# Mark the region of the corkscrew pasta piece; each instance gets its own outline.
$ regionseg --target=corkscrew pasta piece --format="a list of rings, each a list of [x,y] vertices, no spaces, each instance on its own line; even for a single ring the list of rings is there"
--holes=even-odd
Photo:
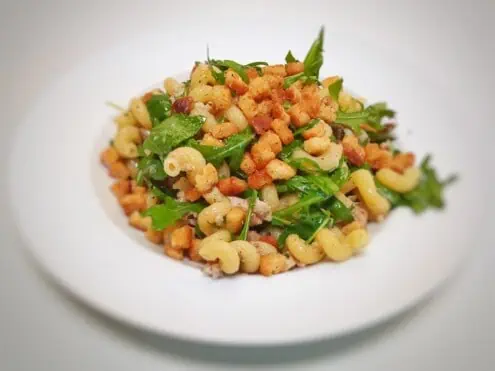
[[[190,147],[179,147],[168,154],[164,162],[164,170],[167,175],[174,177],[178,175],[182,172],[191,173],[195,176],[198,171],[202,168],[206,166],[206,162],[202,154],[197,150]]]
[[[421,171],[416,167],[411,167],[406,169],[403,174],[398,173],[388,168],[381,169],[377,172],[376,177],[378,181],[388,188],[399,193],[405,193],[410,191],[414,189],[419,183],[421,175]]]
[[[285,244],[287,248],[291,254],[295,259],[301,263],[306,264],[314,264],[320,261],[324,256],[324,252],[321,247],[317,242],[313,242],[312,244],[308,244],[296,234],[292,234],[287,237]]]
[[[376,186],[372,175],[370,171],[363,169],[359,169],[351,174],[351,178],[353,182],[357,188],[364,202],[370,211],[374,216],[383,216],[387,214],[390,209],[390,204],[387,199],[386,199],[377,192]]]
[[[224,114],[227,120],[228,120],[237,126],[239,132],[244,130],[248,126],[248,122],[245,116],[241,110],[240,108],[235,105],[231,105],[225,112]]]
[[[257,250],[255,246],[248,242],[239,240],[230,243],[231,246],[235,248],[238,253],[240,257],[240,271],[248,273],[254,273],[258,271],[260,264],[260,255]]]
[[[233,274],[239,271],[240,265],[240,257],[238,252],[235,247],[227,242],[219,240],[215,240],[213,241],[203,242],[199,250],[201,257],[207,261],[214,261],[218,260],[221,268],[222,272],[226,274]]]
[[[321,169],[325,171],[329,171],[334,169],[338,167],[342,154],[343,149],[341,144],[331,142],[329,147],[327,151],[320,156],[313,156],[301,149],[295,150],[292,157],[295,159],[308,159],[314,161]]]
[[[224,226],[225,222],[225,218],[228,213],[232,208],[232,206],[229,200],[226,200],[212,204],[201,211],[198,215],[197,222],[200,229],[204,234],[208,236],[220,230]]]
[[[142,127],[148,130],[152,129],[152,124],[147,107],[143,100],[140,98],[135,98],[131,100],[130,106],[130,110],[133,116]]]
[[[120,129],[117,133],[114,140],[114,147],[120,156],[131,159],[138,157],[138,153],[137,144],[141,143],[141,138],[140,133],[138,128],[134,126],[128,126]]]
[[[279,207],[280,203],[280,201],[278,193],[275,185],[271,184],[269,185],[265,185],[261,190],[261,196],[264,202],[266,202],[270,207],[272,211],[274,211]]]

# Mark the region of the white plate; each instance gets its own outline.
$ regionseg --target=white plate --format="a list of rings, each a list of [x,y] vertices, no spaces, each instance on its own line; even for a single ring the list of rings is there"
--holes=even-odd
[[[476,152],[489,138],[471,135],[469,144],[462,140],[467,121],[460,96],[426,71],[398,57],[391,58],[383,45],[365,43],[349,34],[344,38],[328,31],[326,40],[332,40],[331,48],[327,46],[322,74],[342,74],[351,88],[373,101],[386,100],[399,112],[400,124],[398,132],[405,147],[422,155],[429,151],[434,152],[434,163],[444,176],[449,171],[460,172],[461,180],[448,190],[448,208],[443,212],[430,211],[418,218],[407,210],[397,210],[372,236],[372,242],[363,255],[343,264],[322,264],[272,277],[242,276],[214,281],[203,275],[199,270],[156,253],[140,234],[129,227],[108,187],[110,181],[97,160],[114,130],[110,118],[115,112],[104,104],[108,100],[125,105],[129,98],[156,82],[189,68],[194,60],[205,59],[205,45],[209,38],[212,57],[246,60],[282,61],[289,47],[302,56],[316,34],[317,27],[274,44],[261,30],[246,35],[238,34],[234,44],[230,35],[216,34],[194,36],[185,30],[180,44],[170,35],[147,34],[125,41],[120,45],[90,56],[51,84],[28,110],[26,119],[18,129],[11,159],[10,186],[16,221],[32,252],[42,266],[78,297],[106,314],[140,327],[182,338],[223,343],[274,344],[302,341],[338,335],[385,319],[414,304],[442,282],[468,250],[480,216],[474,205],[481,204],[487,190],[474,181],[482,169]],[[472,133],[483,128],[483,122],[469,122]]]

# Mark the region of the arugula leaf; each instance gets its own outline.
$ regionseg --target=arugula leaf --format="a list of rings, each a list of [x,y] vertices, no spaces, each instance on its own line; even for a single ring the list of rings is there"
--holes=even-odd
[[[375,182],[378,193],[389,201],[392,207],[400,206],[403,202],[402,198],[400,194],[386,187],[375,178]]]
[[[292,178],[288,180],[283,184],[277,185],[277,189],[286,192],[299,192],[305,194],[318,194],[322,196],[326,196],[321,190],[321,189],[314,185],[310,180],[303,176],[297,176],[297,175]]]
[[[307,177],[308,181],[309,181],[321,191],[324,195],[328,197],[333,195],[337,192],[339,191],[339,186],[334,183],[331,179],[331,178],[327,176],[317,175],[308,175]]]
[[[333,195],[338,192],[339,188],[331,179],[330,177],[321,175],[309,175],[305,176],[295,176],[279,186],[281,190],[296,192],[299,192],[308,195],[318,195],[327,198]]]
[[[164,204],[155,205],[144,211],[142,215],[145,216],[150,216],[152,219],[152,226],[153,230],[160,231],[174,224],[186,214],[190,212],[200,212],[204,207],[204,205],[197,203],[184,203],[176,201],[172,197],[166,196]]]
[[[395,126],[394,124],[385,124],[383,128],[380,130],[376,132],[367,132],[370,142],[379,144],[384,142],[387,141],[393,141],[396,139],[393,133]]]
[[[249,127],[242,132],[234,135],[230,137],[225,141],[225,145],[221,147],[209,146],[199,144],[196,140],[189,140],[188,145],[202,153],[206,160],[206,161],[211,163],[215,166],[220,166],[223,161],[230,158],[229,166],[234,171],[239,169],[245,149],[255,137],[250,127]]]
[[[146,104],[149,115],[154,127],[170,116],[172,104],[168,95],[169,94],[153,94]]]
[[[308,158],[291,158],[285,161],[285,162],[291,166],[297,169],[307,173],[320,173],[323,171],[320,167],[317,162]]]
[[[319,194],[310,194],[304,196],[296,203],[286,208],[277,211],[273,214],[272,219],[272,223],[275,225],[285,225],[288,223],[285,221],[289,220],[297,214],[300,210],[321,202],[326,198]]]
[[[319,34],[317,38],[313,43],[308,52],[304,60],[304,73],[308,76],[314,76],[318,79],[319,75],[319,71],[323,63],[323,51],[324,33],[324,29],[325,28],[321,27]]]
[[[413,190],[402,195],[403,201],[405,205],[412,208],[415,213],[421,213],[429,207],[441,209],[445,206],[443,196],[443,192],[445,187],[453,182],[457,179],[456,175],[451,176],[443,182],[439,180],[435,169],[431,167],[429,163],[431,159],[431,155],[427,155],[423,160],[420,167],[422,172],[421,180],[418,186]]]
[[[249,83],[249,79],[245,70],[245,66],[242,65],[232,60],[211,60],[212,65],[217,67],[223,70],[230,68],[238,74],[244,82]],[[260,62],[255,62],[258,63]]]
[[[303,71],[294,75],[289,76],[285,78],[284,77],[284,82],[283,86],[285,90],[286,89],[288,88],[297,81],[305,77],[306,76]]]
[[[249,231],[251,217],[257,200],[258,194],[256,190],[250,190],[250,194],[248,197],[248,208],[244,225],[242,229],[238,239],[241,240],[247,240],[247,236]]]
[[[439,180],[435,169],[430,166],[431,155],[427,155],[422,161],[420,166],[422,174],[420,182],[416,188],[409,192],[402,194],[402,195],[386,187],[375,179],[378,192],[390,202],[392,207],[405,206],[411,208],[415,213],[419,214],[423,212],[428,208],[435,208],[440,209],[444,207],[443,191],[446,187],[457,179],[456,175],[451,176],[443,181]]]
[[[283,148],[279,155],[280,159],[285,161],[289,159],[292,155],[295,150],[302,147],[303,143],[303,141],[299,139],[297,139],[285,146]]]
[[[318,209],[312,211],[308,211],[300,214],[296,221],[288,225],[284,225],[284,230],[277,240],[279,247],[283,247],[286,239],[291,234],[297,234],[303,239],[312,241],[318,231],[328,225],[333,225],[333,219],[328,214]]]
[[[387,107],[387,103],[383,102],[379,102],[369,106],[365,109],[368,113],[368,119],[367,123],[372,127],[378,130],[385,128],[382,123],[383,118],[387,117],[390,118],[394,118],[396,113],[396,112],[392,110]]]
[[[245,65],[245,67],[253,67],[264,66],[268,66],[268,63],[264,61],[254,61],[256,62],[251,62]]]
[[[367,123],[368,117],[368,113],[365,109],[365,111],[356,112],[352,113],[347,113],[340,111],[337,112],[337,116],[335,122],[336,123],[343,125],[351,129],[357,134],[361,134],[361,129],[360,125]]]
[[[194,136],[201,128],[206,119],[202,116],[188,116],[181,114],[170,116],[160,124],[152,128],[150,134],[143,144],[143,149],[159,155],[164,155],[186,140]]]
[[[321,27],[317,39],[313,43],[308,52],[304,60],[304,71],[302,72],[285,78],[283,87],[286,89],[296,82],[296,81],[301,80],[305,83],[319,83],[319,72],[321,67],[323,63],[323,49],[324,33],[324,29],[325,28]],[[294,58],[290,50],[286,57],[290,59]]]
[[[285,58],[286,63],[289,63],[298,62],[298,61],[293,55],[291,51],[292,50],[289,50]]]
[[[349,178],[350,174],[349,168],[346,166],[342,165],[336,169],[331,173],[330,178],[334,184],[335,183],[339,188],[341,187],[346,183]]]
[[[218,83],[222,85],[225,84],[225,71],[218,69],[218,67],[211,65],[210,66],[210,70],[213,76]]]
[[[349,222],[353,220],[354,218],[352,214],[351,209],[345,206],[341,201],[336,198],[333,198],[329,204],[328,209],[333,216],[334,216],[335,220],[341,222],[339,221]]]
[[[320,119],[313,119],[306,125],[298,129],[294,132],[294,136],[298,136],[305,132],[306,131],[311,129],[317,125],[320,121]]]
[[[330,214],[324,210],[322,210],[326,216],[319,224],[313,232],[311,236],[306,240],[306,243],[309,244],[313,241],[317,234],[331,222],[332,222],[333,225],[333,220]]]
[[[144,177],[150,178],[154,180],[164,180],[166,177],[166,175],[163,168],[163,164],[158,158],[150,156],[151,157],[144,157],[139,160],[137,167],[140,172],[141,172],[141,176]]]
[[[335,101],[337,102],[339,97],[339,95],[342,90],[343,83],[343,79],[341,78],[337,78],[333,83],[328,86],[328,90],[331,98]]]

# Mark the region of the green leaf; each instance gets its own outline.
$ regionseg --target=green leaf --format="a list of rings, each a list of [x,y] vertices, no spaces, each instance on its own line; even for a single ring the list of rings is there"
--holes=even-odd
[[[396,139],[394,135],[393,134],[394,125],[385,125],[382,129],[375,133],[376,132],[371,132],[371,131],[367,133],[369,138],[370,142],[379,144],[384,142],[387,141],[393,141]]]
[[[379,102],[369,106],[366,109],[368,116],[367,123],[375,129],[380,130],[384,128],[382,121],[385,117],[391,118],[395,117],[396,112],[392,110],[387,107],[387,103],[383,102]]]
[[[349,222],[353,220],[354,218],[351,209],[345,206],[341,201],[336,198],[333,198],[329,204],[328,209],[337,222],[343,221],[344,222]]]
[[[285,162],[291,166],[297,169],[307,173],[320,173],[323,171],[320,167],[317,162],[308,158],[291,158],[285,161]]]
[[[219,69],[215,66],[210,65],[210,70],[213,76],[218,83],[222,85],[225,84],[225,71]]]
[[[308,175],[307,178],[308,180],[323,192],[323,194],[327,197],[334,195],[335,193],[339,191],[339,186],[332,181],[330,177],[326,176],[318,175]]]
[[[306,131],[311,129],[317,125],[320,121],[320,119],[313,119],[306,125],[298,129],[294,132],[294,136],[298,136],[305,132]]]
[[[169,117],[160,124],[152,128],[150,134],[143,144],[143,148],[159,155],[165,155],[180,144],[186,140],[193,137],[201,128],[206,119],[202,116],[188,116],[180,114]]]
[[[317,194],[311,194],[306,196],[306,195],[302,197],[300,201],[286,208],[276,211],[273,215],[273,221],[276,221],[278,219],[289,219],[297,214],[301,209],[306,208],[312,205],[317,204],[325,200],[325,196]]]
[[[170,116],[171,112],[171,108],[172,104],[168,95],[166,94],[153,94],[146,104],[153,127],[159,124],[168,117]]]
[[[151,157],[142,157],[138,163],[137,167],[141,172],[141,176],[142,176],[156,180],[164,180],[166,177],[166,175],[163,168],[163,164],[158,158],[149,156]]]
[[[330,178],[339,188],[341,187],[348,181],[350,174],[349,167],[348,169],[347,165],[342,165],[336,169],[331,173]]]
[[[251,217],[257,200],[258,194],[256,190],[250,190],[250,194],[248,197],[248,208],[244,225],[242,229],[238,239],[241,240],[247,240],[247,236],[249,231]]]
[[[316,225],[316,229],[314,230],[312,234],[306,241],[307,245],[308,244],[312,243],[317,234],[331,222],[332,222],[333,225],[333,220],[330,214],[326,212],[326,216],[321,222]],[[323,212],[325,211],[323,210],[322,210]]]
[[[290,159],[292,155],[295,150],[302,147],[303,143],[303,141],[299,139],[297,139],[285,146],[283,148],[279,155],[280,159],[284,161]]]
[[[285,192],[296,192],[308,195],[315,194],[322,195],[320,196],[325,196],[325,193],[322,192],[321,189],[311,182],[307,177],[297,175],[292,178],[288,180],[284,183],[277,186],[277,190],[279,189]]]
[[[343,80],[344,79],[340,78],[338,79],[328,86],[328,90],[331,98],[335,101],[337,102],[339,97],[339,95],[342,89],[343,84]]]
[[[328,225],[333,225],[333,219],[328,214],[318,209],[305,212],[300,214],[297,219],[288,225],[284,225],[284,230],[279,237],[278,242],[279,247],[283,247],[286,239],[291,234],[296,234],[303,239],[311,242],[316,235],[320,230]]]
[[[403,203],[402,198],[400,194],[386,187],[375,178],[375,182],[378,193],[387,199],[390,203],[392,207],[395,207],[400,205]]]
[[[255,136],[249,126],[247,129],[240,133],[232,136],[227,139],[224,146],[220,147],[202,145],[195,140],[189,140],[188,145],[202,153],[208,163],[209,162],[218,167],[225,160],[230,159],[229,165],[233,171],[238,170],[240,166],[244,152],[246,148],[254,138]]]
[[[360,125],[367,123],[368,117],[368,111],[363,111],[351,113],[346,113],[338,110],[337,115],[335,122],[336,123],[343,125],[351,129],[357,134],[361,134],[361,129]]]
[[[330,177],[322,175],[312,175],[302,176],[298,175],[290,179],[281,185],[280,187],[286,187],[280,189],[293,192],[299,192],[308,195],[318,195],[327,198],[334,195],[340,188],[332,181]]]
[[[324,29],[325,28],[321,27],[319,34],[317,38],[313,43],[308,52],[304,60],[304,73],[308,76],[314,76],[318,79],[319,75],[319,71],[323,63],[323,51],[324,33]]]
[[[245,65],[245,67],[253,67],[264,66],[268,66],[268,63],[264,61],[254,61],[256,62],[251,62]]]
[[[169,226],[173,225],[188,213],[192,212],[199,213],[204,207],[204,205],[197,203],[186,203],[178,202],[170,197],[166,196],[164,204],[155,205],[143,212],[143,216],[150,216],[152,219],[152,226],[153,230],[160,231]]]
[[[249,79],[245,70],[244,66],[232,60],[212,60],[211,63],[215,66],[220,67],[222,70],[230,68],[238,74],[244,82],[249,83]]]
[[[289,50],[285,58],[286,63],[289,63],[298,62],[298,61],[293,55],[291,51],[292,50]]]
[[[420,167],[422,174],[420,183],[415,189],[402,195],[403,202],[406,206],[410,207],[417,213],[421,213],[429,207],[441,209],[443,208],[445,204],[443,196],[443,192],[446,186],[457,180],[457,176],[452,176],[443,182],[439,180],[435,169],[431,167],[429,163],[431,158],[428,154],[423,160]]]
[[[304,72],[300,72],[300,73],[286,77],[285,79],[284,77],[284,82],[283,86],[285,90],[286,89],[289,88],[292,84],[301,79],[305,77],[305,76]]]

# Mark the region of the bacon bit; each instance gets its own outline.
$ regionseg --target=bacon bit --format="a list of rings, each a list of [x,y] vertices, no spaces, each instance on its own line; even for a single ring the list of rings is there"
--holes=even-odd
[[[172,105],[172,108],[175,112],[180,113],[184,113],[189,114],[193,108],[194,102],[193,98],[189,96],[188,96],[177,99]]]
[[[201,194],[196,188],[192,187],[193,188],[190,188],[185,191],[184,192],[184,196],[186,200],[190,202],[194,202],[201,198]]]
[[[261,170],[256,171],[248,177],[248,183],[249,187],[255,189],[260,190],[263,186],[267,185],[272,184],[272,179],[266,171],[265,169]]]
[[[353,165],[359,166],[363,165],[365,161],[366,153],[363,147],[359,145],[358,140],[355,136],[349,135],[344,137],[342,141],[343,147],[343,153]]]
[[[270,235],[262,235],[259,240],[263,242],[265,242],[275,247],[276,248],[278,248],[278,244],[277,240],[274,236]]]
[[[256,115],[250,122],[251,126],[254,128],[255,132],[259,135],[263,134],[271,128],[272,119],[268,116],[266,116]]]
[[[282,104],[285,99],[286,99],[286,95],[285,90],[284,90],[281,88],[277,89],[272,89],[271,92],[271,99],[274,103],[275,104],[277,103]]]
[[[149,92],[148,92],[142,96],[142,100],[145,104],[150,100],[153,95],[153,92],[151,91]]]
[[[243,193],[248,187],[247,183],[243,180],[233,176],[228,178],[220,180],[217,184],[218,188],[223,195],[230,196],[234,196]]]

